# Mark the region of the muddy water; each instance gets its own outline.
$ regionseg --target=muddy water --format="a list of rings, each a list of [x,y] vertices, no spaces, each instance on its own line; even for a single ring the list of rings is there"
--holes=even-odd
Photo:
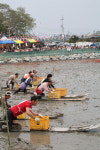
[[[34,69],[38,71],[38,75],[45,77],[49,73],[53,73],[53,79],[55,82],[55,87],[59,88],[67,88],[68,95],[73,94],[84,94],[88,93],[89,97],[89,100],[82,101],[78,102],[70,102],[66,101],[66,102],[61,101],[57,102],[51,101],[47,102],[40,101],[38,105],[32,108],[35,111],[37,111],[44,115],[49,115],[59,113],[61,112],[64,113],[64,116],[57,119],[54,119],[50,121],[51,126],[56,127],[66,127],[79,125],[80,126],[100,123],[100,67],[100,61],[92,60],[71,60],[67,61],[43,62],[19,64],[0,65],[0,75],[1,79],[0,82],[3,87],[5,84],[5,80],[10,74],[18,72],[20,74],[19,79],[26,73]],[[72,133],[62,133],[40,132],[42,131],[34,132],[24,132],[10,133],[11,141],[11,145],[7,147],[7,133],[0,133],[1,149],[18,150],[16,149],[26,150],[30,149],[37,150],[68,150],[100,150],[100,130],[98,130],[94,132],[84,132],[80,133],[76,132]],[[22,94],[13,95],[9,102],[13,105],[18,103],[21,101],[29,99],[31,95],[29,94],[26,95]],[[23,127],[29,128],[29,121],[23,121],[19,123],[21,123]],[[16,141],[18,137],[22,141]],[[1,139],[6,138],[4,143]]]

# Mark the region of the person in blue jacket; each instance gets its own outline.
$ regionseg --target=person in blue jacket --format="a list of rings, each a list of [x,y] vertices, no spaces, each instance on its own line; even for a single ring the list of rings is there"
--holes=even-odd
[[[28,78],[23,82],[21,83],[19,89],[14,92],[13,94],[15,94],[21,91],[24,91],[22,92],[27,93],[27,88],[26,90],[27,86],[33,87],[32,86],[32,82],[34,75],[32,73],[29,78]]]

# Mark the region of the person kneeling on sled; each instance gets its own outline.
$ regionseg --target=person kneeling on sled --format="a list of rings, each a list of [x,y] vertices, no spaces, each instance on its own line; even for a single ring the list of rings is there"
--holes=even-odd
[[[38,95],[45,96],[45,94],[43,93],[47,92],[51,92],[52,90],[50,87],[50,86],[52,83],[52,81],[50,80],[45,81],[47,82],[43,82],[42,85],[41,83],[39,87],[37,87],[35,93]]]
[[[41,114],[33,112],[32,109],[33,104],[34,106],[38,104],[38,100],[42,97],[38,96],[34,95],[35,96],[32,96],[30,100],[27,100],[22,102],[17,105],[13,106],[9,109],[8,109],[7,113],[8,117],[8,120],[9,130],[11,130],[13,125],[18,125],[18,123],[17,116],[26,112],[27,115],[34,119],[38,122],[40,119],[35,116],[38,116],[43,117]]]
[[[24,91],[22,92],[27,93],[27,88],[26,90],[27,86],[28,86],[32,87],[33,75],[33,74],[32,72],[29,78],[28,78],[23,82],[21,84],[18,90],[17,90],[12,94],[15,94],[21,91]]]

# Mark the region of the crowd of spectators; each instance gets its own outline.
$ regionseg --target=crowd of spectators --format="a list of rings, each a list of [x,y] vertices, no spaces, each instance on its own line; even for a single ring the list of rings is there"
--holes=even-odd
[[[33,43],[28,42],[28,39],[34,39],[34,37],[30,36],[31,37],[27,36],[21,36],[17,37],[13,36],[8,39],[15,40],[20,40],[24,42],[22,44],[18,43],[20,44],[0,44],[0,53],[3,52],[18,52],[33,51],[44,51],[55,50],[64,49],[68,51],[71,51],[75,49],[79,49],[94,48],[100,48],[100,43],[91,43],[87,42],[75,43],[59,42],[57,41],[48,43],[44,41],[42,41],[38,39],[37,40],[35,36],[35,38],[37,42]]]

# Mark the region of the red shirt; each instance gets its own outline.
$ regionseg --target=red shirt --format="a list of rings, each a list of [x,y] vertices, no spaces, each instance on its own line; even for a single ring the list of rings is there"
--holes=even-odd
[[[10,108],[14,116],[15,117],[16,117],[21,114],[25,112],[26,112],[26,108],[29,107],[27,108],[32,108],[32,105],[31,100],[26,100],[28,101],[24,101],[20,103],[19,104],[14,106]]]

